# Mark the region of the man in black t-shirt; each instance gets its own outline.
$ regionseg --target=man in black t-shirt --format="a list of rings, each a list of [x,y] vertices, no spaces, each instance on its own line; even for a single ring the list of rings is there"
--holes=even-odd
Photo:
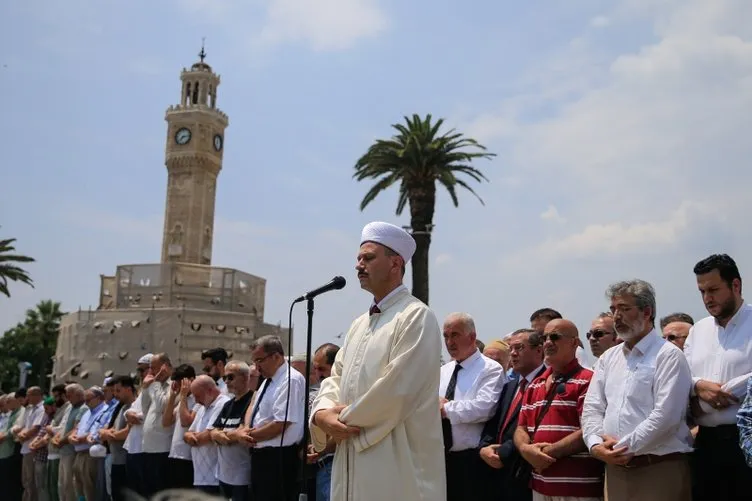
[[[224,497],[233,501],[249,501],[250,465],[250,455],[247,446],[244,441],[236,439],[230,432],[241,426],[252,397],[250,368],[245,362],[231,361],[225,368],[224,379],[227,385],[228,392],[234,395],[233,399],[226,402],[213,425],[209,427],[212,440],[218,445],[218,460],[217,477],[220,483],[220,491]]]

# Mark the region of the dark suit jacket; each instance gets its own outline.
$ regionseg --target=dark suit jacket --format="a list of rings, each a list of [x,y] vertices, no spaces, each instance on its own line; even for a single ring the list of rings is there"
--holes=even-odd
[[[487,484],[486,488],[487,494],[486,499],[530,500],[531,494],[527,485],[512,485],[519,482],[512,478],[510,469],[520,456],[514,445],[513,438],[518,422],[519,409],[510,409],[513,400],[519,384],[519,378],[507,382],[502,389],[496,411],[493,417],[487,422],[481,435],[480,448],[499,443],[498,455],[504,466],[500,471],[487,467]],[[514,413],[508,425],[503,431],[500,443],[498,440],[500,429],[510,411]],[[535,374],[536,378],[545,371],[545,366]],[[500,498],[500,493],[504,494]]]

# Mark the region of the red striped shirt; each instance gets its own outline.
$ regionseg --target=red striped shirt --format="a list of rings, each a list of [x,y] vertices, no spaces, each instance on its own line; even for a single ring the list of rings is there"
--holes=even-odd
[[[532,443],[555,443],[580,429],[580,418],[584,400],[593,372],[580,366],[575,358],[564,370],[564,374],[572,374],[571,378],[566,382],[563,394],[555,390],[554,397],[534,436],[532,435],[537,420],[547,401],[546,379],[552,374],[552,368],[548,369],[531,383],[525,394],[517,426],[524,427],[531,436]],[[585,451],[565,458],[558,459],[541,473],[532,472],[531,488],[540,494],[548,496],[599,497],[604,496],[603,471],[603,464]]]

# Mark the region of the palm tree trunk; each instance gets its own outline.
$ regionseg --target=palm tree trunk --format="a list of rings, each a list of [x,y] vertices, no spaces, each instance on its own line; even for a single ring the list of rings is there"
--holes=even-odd
[[[412,295],[429,305],[429,251],[431,240],[431,230],[432,220],[435,208],[435,185],[431,182],[419,187],[409,189],[409,201],[411,216],[411,226],[416,245],[416,250],[412,260],[412,274],[413,284]]]

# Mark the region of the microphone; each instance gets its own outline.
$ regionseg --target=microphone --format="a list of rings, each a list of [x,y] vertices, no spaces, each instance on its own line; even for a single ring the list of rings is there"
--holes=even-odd
[[[324,285],[316,289],[312,290],[301,296],[297,298],[294,302],[295,303],[301,302],[306,300],[311,299],[319,295],[327,292],[333,290],[338,290],[344,288],[346,284],[345,278],[341,276],[335,276],[331,281]]]

